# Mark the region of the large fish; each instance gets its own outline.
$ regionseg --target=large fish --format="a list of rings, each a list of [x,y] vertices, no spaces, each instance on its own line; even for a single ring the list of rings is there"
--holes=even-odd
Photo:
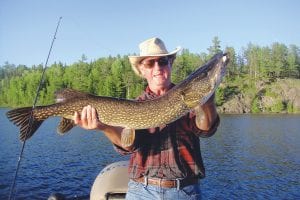
[[[158,98],[152,100],[142,101],[115,98],[111,97],[97,96],[69,89],[64,89],[56,93],[61,102],[45,106],[28,107],[14,109],[7,112],[7,116],[16,126],[20,127],[20,140],[24,141],[32,136],[42,123],[46,119],[51,116],[61,116],[62,118],[57,130],[61,135],[74,127],[73,115],[75,111],[80,112],[84,106],[90,105],[96,109],[101,122],[114,126],[119,126],[131,129],[145,129],[153,127],[158,127],[162,125],[170,123],[181,117],[198,105],[205,103],[214,92],[220,83],[225,73],[226,66],[229,60],[228,54],[218,53],[211,60],[191,74],[187,78],[167,92],[166,94]]]

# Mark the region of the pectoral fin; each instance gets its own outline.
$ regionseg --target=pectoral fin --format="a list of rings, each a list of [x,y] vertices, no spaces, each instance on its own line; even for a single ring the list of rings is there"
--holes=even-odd
[[[61,118],[61,120],[58,127],[57,128],[57,132],[62,135],[72,129],[75,125],[73,120],[65,118]]]
[[[135,138],[135,129],[132,129],[127,128],[123,129],[123,130],[121,134],[121,141],[122,147],[129,147],[133,145]]]
[[[189,109],[190,108],[194,108],[198,103],[199,105],[199,97],[196,97],[192,90],[187,90],[183,91],[179,94],[181,94],[181,97],[183,101]]]

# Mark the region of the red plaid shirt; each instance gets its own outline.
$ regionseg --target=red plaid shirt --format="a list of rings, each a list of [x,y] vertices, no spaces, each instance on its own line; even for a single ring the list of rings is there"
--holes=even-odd
[[[197,128],[195,121],[195,117],[188,114],[162,128],[164,129],[156,128],[155,133],[150,133],[147,129],[143,130],[136,130],[136,138],[134,144],[133,150],[129,152],[117,146],[116,150],[122,154],[131,154],[129,166],[129,178],[135,179],[144,176],[155,178],[173,179],[191,177],[203,178],[205,175],[205,171],[201,154],[199,136],[210,136],[214,134],[219,124],[219,116],[218,119],[209,131],[203,131]],[[137,100],[144,100],[156,98],[158,96],[151,91],[149,87],[147,87],[142,95]]]

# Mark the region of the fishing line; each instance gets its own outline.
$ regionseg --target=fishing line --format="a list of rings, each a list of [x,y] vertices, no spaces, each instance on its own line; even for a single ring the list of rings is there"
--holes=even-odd
[[[13,181],[9,195],[9,200],[11,200],[13,199],[16,186],[16,179],[17,179],[21,161],[23,154],[27,138],[28,133],[31,132],[32,127],[33,123],[33,111],[35,108],[42,85],[44,81],[44,75],[47,68],[48,61],[51,53],[54,42],[55,41],[57,32],[62,18],[61,16],[58,21],[54,35],[52,41],[48,54],[45,64],[43,67],[43,71],[42,72],[40,81],[37,89],[36,94],[32,108],[29,119],[29,125],[27,128],[25,137],[26,139],[22,142],[22,146],[18,160],[16,169]]]

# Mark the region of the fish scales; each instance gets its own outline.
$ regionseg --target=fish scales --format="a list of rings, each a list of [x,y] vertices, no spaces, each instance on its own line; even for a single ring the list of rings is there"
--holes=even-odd
[[[59,128],[64,132],[69,130],[74,126],[73,117],[75,111],[81,113],[84,106],[90,105],[96,109],[99,117],[102,122],[109,125],[135,129],[144,129],[161,126],[172,122],[181,117],[198,105],[205,103],[214,92],[220,83],[222,78],[225,74],[225,70],[229,59],[227,54],[220,53],[215,56],[203,66],[199,68],[180,83],[171,89],[164,95],[153,100],[141,101],[115,98],[111,97],[97,96],[69,89],[62,90],[56,93],[57,98],[61,101],[55,104],[44,106],[36,106],[33,112],[33,118],[32,125],[29,119],[32,111],[32,107],[14,109],[7,112],[7,117],[20,128],[20,139],[25,140],[31,137],[41,124],[45,120],[49,117],[54,116],[61,116],[62,120]]]

